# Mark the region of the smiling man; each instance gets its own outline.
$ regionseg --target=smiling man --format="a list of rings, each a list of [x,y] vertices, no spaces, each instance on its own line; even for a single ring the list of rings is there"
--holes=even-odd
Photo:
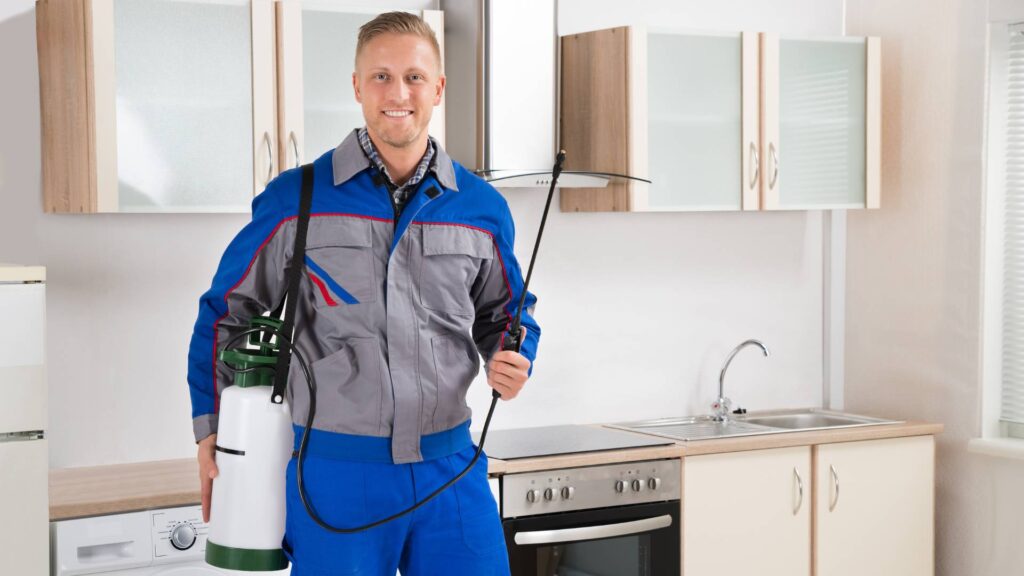
[[[367,123],[314,162],[315,181],[303,280],[297,298],[295,344],[307,354],[318,384],[317,407],[304,466],[304,485],[319,516],[333,527],[360,526],[403,510],[439,487],[468,465],[474,454],[466,392],[485,359],[488,384],[507,400],[516,397],[530,375],[541,330],[531,316],[535,298],[528,293],[521,353],[500,350],[523,289],[522,273],[513,253],[514,227],[507,204],[496,190],[453,161],[427,131],[433,108],[440,103],[446,85],[438,44],[429,26],[412,13],[394,12],[381,15],[360,28],[352,86]],[[356,534],[338,534],[321,528],[308,514],[297,490],[295,458],[288,466],[286,552],[292,560],[292,576],[355,574],[391,576],[398,568],[404,576],[509,574],[508,559],[496,504],[486,482],[486,458],[483,454],[470,472],[442,494],[407,516]],[[212,480],[218,474],[214,458],[220,393],[233,375],[215,360],[215,351],[246,327],[251,317],[279,307],[287,289],[285,272],[295,237],[301,176],[298,168],[279,175],[253,203],[253,219],[235,238],[223,256],[209,291],[202,296],[189,355],[189,379],[205,520],[208,516]],[[311,402],[297,362],[292,362],[287,395],[292,409],[297,449]]]

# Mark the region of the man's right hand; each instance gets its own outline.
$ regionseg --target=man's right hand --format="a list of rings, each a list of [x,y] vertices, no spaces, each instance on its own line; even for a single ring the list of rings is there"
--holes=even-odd
[[[213,479],[220,473],[215,462],[215,454],[216,434],[212,434],[198,443],[198,459],[201,490],[202,515],[204,522],[209,522],[209,517],[212,493],[212,487]]]

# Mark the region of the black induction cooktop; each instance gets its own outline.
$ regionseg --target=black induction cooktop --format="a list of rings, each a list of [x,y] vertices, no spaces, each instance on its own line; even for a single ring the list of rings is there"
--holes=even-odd
[[[485,440],[484,451],[488,457],[505,460],[630,448],[669,445],[674,443],[671,439],[661,438],[596,426],[576,425],[559,425],[555,426],[497,430],[490,430]],[[474,440],[479,441],[479,433],[474,433]]]

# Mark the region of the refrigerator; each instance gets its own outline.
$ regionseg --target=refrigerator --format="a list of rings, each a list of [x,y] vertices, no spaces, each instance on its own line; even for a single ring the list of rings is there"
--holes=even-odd
[[[0,573],[23,576],[46,576],[49,572],[49,530],[47,428],[47,392],[45,368],[45,268],[0,264],[0,520],[0,558],[3,564]]]

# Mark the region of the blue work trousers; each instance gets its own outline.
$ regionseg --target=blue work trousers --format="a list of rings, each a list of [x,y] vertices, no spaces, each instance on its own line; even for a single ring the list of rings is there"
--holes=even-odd
[[[287,521],[284,549],[292,565],[291,576],[394,576],[398,570],[404,576],[509,576],[509,562],[497,506],[488,484],[486,455],[482,454],[472,469],[452,486],[414,512],[388,523],[355,534],[337,534],[325,530],[310,517],[299,496],[296,480],[297,459],[293,457],[287,468]],[[319,517],[333,526],[350,527],[366,524],[405,509],[437,488],[461,471],[472,459],[476,447],[471,444],[453,454],[410,464],[356,461],[307,453],[303,468],[306,492]]]

